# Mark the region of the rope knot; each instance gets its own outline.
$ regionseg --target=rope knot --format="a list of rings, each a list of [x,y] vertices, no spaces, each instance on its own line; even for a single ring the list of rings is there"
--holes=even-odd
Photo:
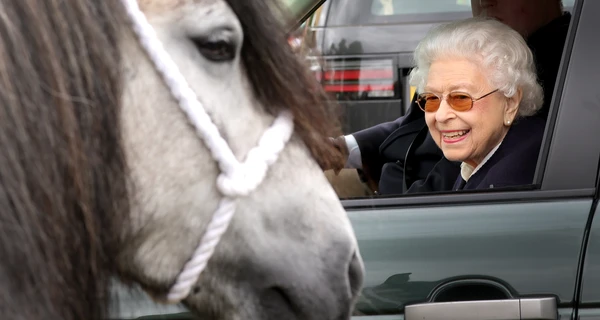
[[[224,196],[232,198],[243,197],[248,195],[257,188],[260,183],[264,180],[268,168],[265,162],[247,163],[245,163],[236,165],[232,171],[226,173],[226,172],[221,173],[217,179],[217,186],[219,190]]]
[[[218,176],[217,181],[217,186],[220,192],[224,195],[231,198],[247,196],[261,184],[267,173],[269,166],[277,160],[279,153],[283,150],[293,131],[293,115],[288,111],[283,111],[275,120],[272,126],[264,132],[257,146],[250,150],[244,163],[237,162],[231,165]]]

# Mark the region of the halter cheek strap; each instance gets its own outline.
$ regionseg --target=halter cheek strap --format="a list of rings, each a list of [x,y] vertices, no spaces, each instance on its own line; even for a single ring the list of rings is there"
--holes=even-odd
[[[265,177],[269,166],[274,163],[290,138],[294,130],[292,114],[288,111],[282,112],[275,120],[271,127],[264,132],[257,146],[248,153],[245,162],[241,163],[237,160],[229,146],[223,138],[192,90],[178,68],[164,48],[153,29],[140,9],[136,0],[122,0],[132,23],[133,29],[137,36],[140,43],[145,50],[170,91],[195,128],[199,136],[204,142],[217,162],[221,171],[217,181],[217,187],[223,196],[198,246],[190,259],[185,265],[164,299],[166,303],[177,303],[187,297],[207,264],[222,236],[227,229],[236,209],[236,198],[246,196],[258,187]]]

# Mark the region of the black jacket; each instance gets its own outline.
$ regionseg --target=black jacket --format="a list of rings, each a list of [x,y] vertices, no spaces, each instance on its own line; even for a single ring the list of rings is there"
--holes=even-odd
[[[476,172],[465,182],[459,173],[452,190],[466,190],[496,188],[522,186],[532,184],[545,128],[545,120],[539,117],[530,117],[516,122],[510,129],[496,151],[480,169]]]

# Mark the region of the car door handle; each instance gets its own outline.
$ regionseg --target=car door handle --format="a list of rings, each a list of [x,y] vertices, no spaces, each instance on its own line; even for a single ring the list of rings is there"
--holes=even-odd
[[[434,303],[427,303],[411,305],[405,307],[405,320],[514,320],[557,320],[558,316],[556,298],[525,298],[523,299],[489,300]]]

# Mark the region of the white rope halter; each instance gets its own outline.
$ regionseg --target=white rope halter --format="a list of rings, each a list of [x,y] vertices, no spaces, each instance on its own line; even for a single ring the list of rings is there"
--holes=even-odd
[[[136,0],[123,0],[127,13],[132,21],[133,29],[137,35],[141,44],[145,49],[173,95],[196,129],[198,134],[203,140],[210,151],[214,159],[218,162],[221,173],[217,180],[217,188],[223,195],[218,207],[212,218],[200,243],[170,289],[169,293],[164,298],[166,303],[177,303],[187,297],[207,264],[222,236],[226,230],[234,214],[236,207],[236,198],[248,195],[264,180],[268,167],[276,161],[279,154],[289,140],[293,132],[293,118],[290,112],[284,111],[275,120],[271,127],[264,132],[257,146],[249,152],[244,163],[239,162],[205,111],[202,105],[157,37],[155,32],[139,8]]]

